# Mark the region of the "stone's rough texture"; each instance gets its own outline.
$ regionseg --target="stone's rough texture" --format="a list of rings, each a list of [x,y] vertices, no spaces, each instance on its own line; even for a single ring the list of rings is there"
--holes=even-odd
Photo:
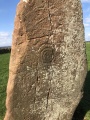
[[[7,89],[7,94],[6,105],[7,111],[4,120],[71,120],[76,107],[78,104],[82,96],[82,88],[85,78],[87,70],[85,50],[84,37],[84,33],[82,17],[82,13],[80,0],[21,0],[17,7],[13,37],[12,49],[11,54],[10,64],[9,79]]]

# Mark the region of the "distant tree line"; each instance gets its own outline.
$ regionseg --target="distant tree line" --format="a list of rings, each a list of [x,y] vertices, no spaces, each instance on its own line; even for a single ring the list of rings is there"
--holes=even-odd
[[[4,48],[6,47],[2,48],[4,47],[0,48],[0,54],[9,53],[11,52],[11,47],[8,47]]]

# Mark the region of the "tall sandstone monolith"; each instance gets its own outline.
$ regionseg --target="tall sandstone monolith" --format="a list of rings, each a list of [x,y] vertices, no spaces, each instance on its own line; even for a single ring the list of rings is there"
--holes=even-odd
[[[12,49],[11,54],[9,74],[9,79],[7,89],[7,94],[6,105],[7,111],[4,120],[71,120],[74,112],[82,96],[82,88],[85,78],[87,70],[86,59],[85,49],[84,36],[84,32],[82,16],[82,12],[80,0],[21,0],[18,5],[16,14],[14,31],[13,36]]]

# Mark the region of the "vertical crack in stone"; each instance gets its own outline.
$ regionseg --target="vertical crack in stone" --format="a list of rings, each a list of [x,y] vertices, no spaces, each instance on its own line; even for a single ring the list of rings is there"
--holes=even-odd
[[[35,90],[34,103],[34,108],[35,110],[35,106],[36,98],[37,90],[38,78],[38,71],[37,69],[37,74],[35,84]]]
[[[52,32],[52,27],[51,16],[49,8],[50,8],[49,5],[49,0],[47,0],[48,4],[48,12],[49,14],[48,15],[50,23],[51,29]]]
[[[47,96],[47,100],[46,109],[48,108],[48,101],[50,92],[50,88],[49,88]]]
[[[47,99],[46,108],[47,110],[48,106],[49,102],[48,104],[50,92],[51,86],[51,77],[49,77],[50,83],[49,88],[47,95]],[[50,23],[51,29],[52,32],[52,25],[50,12],[49,7],[49,0],[47,0],[48,4],[48,15]],[[50,76],[50,71],[47,72],[49,72],[49,76]],[[51,36],[47,36],[49,37]],[[48,39],[49,39],[50,38],[48,38]]]
[[[49,104],[48,100],[49,101],[50,94],[51,86],[52,77],[52,73],[51,72],[53,71],[49,71],[48,70],[49,74],[48,80],[50,81],[49,84],[49,88],[47,93],[47,97],[46,106],[46,111],[47,109]],[[52,68],[51,67],[51,69],[52,69]]]

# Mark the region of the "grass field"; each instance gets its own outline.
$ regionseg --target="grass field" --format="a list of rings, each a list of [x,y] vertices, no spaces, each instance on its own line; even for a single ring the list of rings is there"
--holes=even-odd
[[[8,78],[8,74],[9,62],[10,54],[8,53],[6,54],[0,54],[0,120],[4,120],[3,119],[5,112],[5,105],[6,91],[6,87]],[[86,49],[88,64],[88,69],[90,75],[90,42],[87,42],[86,45]],[[87,114],[86,115],[85,120],[90,120],[90,109],[89,109]],[[89,74],[88,80],[90,80],[90,76]],[[87,105],[86,108],[88,107]],[[90,85],[90,82],[89,83]]]
[[[90,70],[90,42],[87,42],[86,45],[86,51],[88,64],[88,70]]]
[[[87,42],[86,45],[86,52],[87,56],[88,68],[88,72],[86,80],[86,85],[85,83],[84,91],[87,93],[84,93],[88,96],[84,99],[88,99],[87,100],[83,100],[83,105],[85,106],[85,110],[88,111],[86,113],[85,120],[90,120],[90,42]],[[84,102],[88,101],[87,102],[87,103]]]
[[[3,118],[5,111],[5,104],[6,92],[6,88],[8,77],[8,72],[9,64],[9,60],[10,54],[8,53],[6,54],[0,54],[0,120],[3,120]]]

